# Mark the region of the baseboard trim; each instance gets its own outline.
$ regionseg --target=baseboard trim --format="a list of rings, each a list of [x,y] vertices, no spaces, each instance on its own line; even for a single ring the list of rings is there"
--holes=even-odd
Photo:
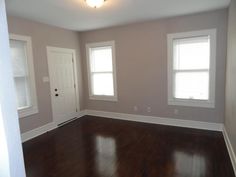
[[[226,129],[224,125],[223,128],[223,134],[224,138],[228,151],[231,161],[234,171],[236,177],[236,155],[234,151],[230,140]]]
[[[55,129],[58,128],[57,124],[55,122],[51,122],[47,124],[32,130],[26,132],[21,134],[21,138],[22,142],[23,143],[32,139],[43,134]],[[85,115],[85,111],[80,111],[77,116],[78,117],[72,120],[72,121],[76,120],[76,119],[84,116]],[[70,121],[66,123],[72,122]]]
[[[115,119],[132,121],[139,122],[157,124],[173,126],[180,127],[190,128],[207,130],[218,131],[223,131],[223,124],[219,123],[200,122],[198,121],[185,120],[170,118],[166,118],[150,116],[139,115],[111,112],[100,111],[94,110],[84,110],[79,112],[77,117],[79,118],[88,115]],[[43,126],[21,134],[22,142],[25,142],[40,135],[41,135],[58,127],[55,123],[54,121]]]
[[[49,123],[45,125],[29,131],[21,134],[22,143],[34,138],[45,133],[54,129],[58,127],[57,126],[54,122],[50,122],[52,123]]]
[[[139,122],[148,123],[165,125],[172,126],[190,128],[199,129],[215,131],[222,131],[223,127],[223,124],[219,123],[213,123],[196,121],[179,119],[170,118],[166,118],[150,116],[139,115],[129,114],[120,113],[112,112],[99,111],[93,110],[85,110],[85,115],[97,116],[106,118],[110,118],[115,119],[132,121]]]
[[[224,138],[234,170],[236,176],[236,154],[235,154],[227,132],[223,123],[213,123],[196,121],[179,119],[169,118],[158,117],[141,115],[129,114],[113,112],[100,111],[94,110],[83,110],[78,113],[78,118],[88,115],[107,118],[122,120],[140,122],[147,123],[164,125],[180,127],[198,129],[214,131],[221,131],[223,134]],[[54,122],[52,122],[43,126],[21,134],[22,142],[22,143],[34,138],[45,133],[55,129],[58,127]]]

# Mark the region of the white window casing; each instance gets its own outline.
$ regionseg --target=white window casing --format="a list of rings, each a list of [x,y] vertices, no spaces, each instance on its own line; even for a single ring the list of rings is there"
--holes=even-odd
[[[115,101],[117,101],[117,92],[116,71],[115,49],[115,42],[113,41],[109,41],[105,42],[91,43],[86,44],[87,66],[88,76],[89,98],[92,100]]]
[[[168,55],[168,104],[172,105],[198,107],[215,108],[215,82],[216,60],[216,29],[210,29],[208,30],[194,31],[188,32],[169,34],[167,35]],[[195,88],[195,95],[188,94],[189,88],[193,93]],[[208,68],[207,65],[207,57],[209,61]],[[201,51],[201,53],[196,53],[196,51]],[[200,90],[198,94],[196,90]],[[204,50],[209,48],[209,51]],[[193,54],[191,57],[191,51]],[[205,88],[205,92],[203,91]]]
[[[17,94],[18,112],[20,118],[32,115],[38,113],[38,109],[36,92],[35,79],[34,68],[33,59],[32,44],[31,37],[27,36],[18,35],[14,34],[10,34],[10,46],[12,63],[13,69],[15,86]],[[20,56],[15,56],[20,53],[21,51],[25,56],[26,57]],[[22,43],[22,48],[17,49],[17,43],[19,47]],[[12,47],[12,45],[16,47],[16,50]],[[14,51],[19,50],[17,51],[19,52],[14,52]],[[18,61],[21,60],[23,61]]]

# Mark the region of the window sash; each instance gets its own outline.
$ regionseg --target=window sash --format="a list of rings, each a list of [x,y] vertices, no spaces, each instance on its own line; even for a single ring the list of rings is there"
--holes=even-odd
[[[104,73],[99,72],[97,73],[93,73],[91,74],[91,78],[92,84],[91,82],[92,89],[91,87],[92,91],[92,94],[95,96],[111,96],[109,97],[115,96],[114,83],[114,78],[113,80],[114,77],[112,72],[102,72]],[[97,94],[95,93],[95,89],[96,85],[94,85],[94,76],[99,75],[97,76],[101,75],[103,74],[108,75],[106,74],[111,75],[112,79],[111,77],[112,81],[111,80],[112,84],[111,82],[113,89],[113,91],[112,89],[113,94]]]
[[[186,100],[194,100],[199,101],[197,100],[202,101],[209,101],[210,99],[210,74],[209,70],[204,69],[202,70],[195,70],[189,71],[191,70],[183,71],[174,71],[173,74],[173,81],[172,94],[174,99],[179,100],[177,99]],[[208,99],[193,98],[189,97],[191,98],[180,98],[175,95],[176,91],[176,86],[177,88],[176,81],[176,75],[179,73],[184,73],[188,74],[189,72],[189,74],[196,73],[202,74],[203,73],[207,73],[209,79],[208,84],[208,91],[207,89],[208,95]]]
[[[25,79],[24,85],[26,93],[25,98],[27,105],[23,106],[18,106],[17,108],[18,110],[22,110],[28,108],[30,108],[32,106],[32,102],[31,99],[32,101],[31,97],[32,98],[31,94],[32,96],[30,88],[30,82],[28,76],[14,76],[14,81],[15,87],[17,86],[16,83],[17,81],[16,80],[21,78],[24,79]],[[17,97],[19,96],[17,95],[16,95]]]

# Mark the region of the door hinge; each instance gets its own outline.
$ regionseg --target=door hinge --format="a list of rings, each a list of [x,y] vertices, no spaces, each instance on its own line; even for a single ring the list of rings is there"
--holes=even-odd
[[[74,64],[74,58],[72,56],[72,61]]]
[[[76,88],[76,84],[74,84],[74,88]]]
[[[76,112],[78,112],[78,109],[76,107]]]

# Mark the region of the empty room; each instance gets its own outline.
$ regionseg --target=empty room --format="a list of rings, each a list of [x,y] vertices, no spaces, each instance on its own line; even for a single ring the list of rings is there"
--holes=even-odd
[[[236,0],[84,0],[0,0],[0,177],[236,177]]]

